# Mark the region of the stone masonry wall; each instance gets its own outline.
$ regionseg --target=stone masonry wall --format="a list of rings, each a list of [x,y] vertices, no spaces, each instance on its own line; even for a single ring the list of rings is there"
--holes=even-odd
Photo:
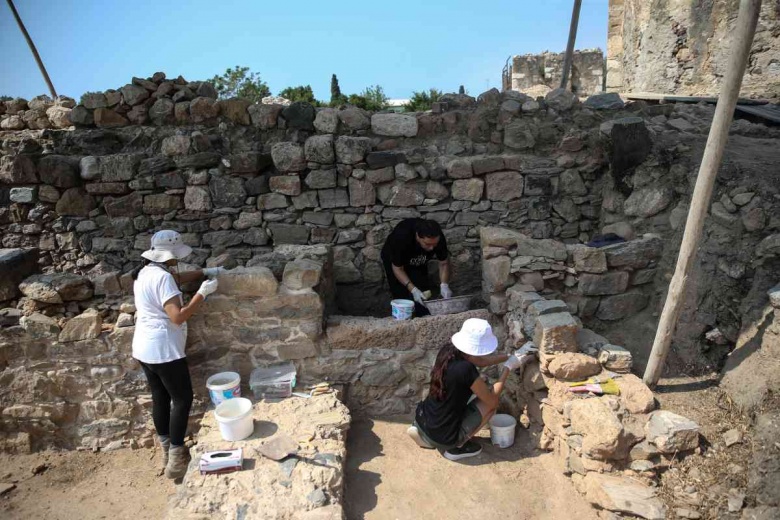
[[[556,53],[546,52],[538,55],[527,54],[514,56],[509,77],[504,79],[503,89],[523,92],[537,85],[545,85],[551,89],[560,86],[565,53]],[[604,69],[604,57],[600,48],[591,50],[576,50],[573,55],[572,67],[568,89],[580,96],[587,96],[603,91]]]
[[[739,2],[735,0],[719,2],[695,2],[691,0],[673,0],[657,4],[634,0],[610,0],[607,57],[607,87],[609,91],[630,92],[652,92],[665,94],[718,96],[720,79],[725,75],[738,11]],[[758,24],[741,90],[742,96],[776,99],[780,96],[780,9],[776,2],[763,2]]]

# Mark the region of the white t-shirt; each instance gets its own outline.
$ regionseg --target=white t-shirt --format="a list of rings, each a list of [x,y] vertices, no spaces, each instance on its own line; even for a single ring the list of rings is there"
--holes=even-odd
[[[165,311],[163,305],[172,298],[178,296],[183,306],[182,295],[172,275],[161,266],[152,264],[142,268],[134,284],[134,292],[136,311],[136,321],[132,347],[132,354],[134,358],[145,363],[156,364],[169,362],[185,357],[185,347],[187,332],[187,324],[177,325],[172,322]]]

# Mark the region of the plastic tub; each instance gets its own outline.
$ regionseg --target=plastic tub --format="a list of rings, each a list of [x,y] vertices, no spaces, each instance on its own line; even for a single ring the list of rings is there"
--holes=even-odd
[[[407,320],[411,319],[413,314],[414,308],[414,303],[412,300],[402,299],[395,299],[391,301],[392,315],[394,319],[399,320]]]
[[[506,414],[497,414],[489,420],[490,429],[491,443],[501,448],[507,448],[512,446],[514,442],[515,432],[517,421],[513,416]]]
[[[222,438],[227,441],[236,441],[244,439],[252,434],[254,429],[252,414],[252,404],[250,400],[245,398],[238,397],[226,400],[216,407],[214,412]]]
[[[212,375],[208,378],[206,384],[211,400],[215,406],[219,406],[224,401],[241,396],[240,387],[240,375],[235,372],[223,372]]]
[[[279,363],[264,367],[259,367],[253,370],[250,376],[250,387],[256,399],[276,399],[290,397],[292,393],[292,390],[296,383],[296,370],[295,365],[291,362]]]

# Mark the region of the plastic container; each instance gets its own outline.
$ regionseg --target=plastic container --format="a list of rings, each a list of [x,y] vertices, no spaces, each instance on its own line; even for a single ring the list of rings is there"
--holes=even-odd
[[[244,439],[253,433],[254,427],[252,412],[252,404],[250,400],[245,398],[238,397],[226,400],[217,406],[214,412],[222,438],[227,441],[236,441]]]
[[[407,320],[411,319],[413,314],[414,308],[414,303],[412,300],[400,299],[395,299],[391,301],[392,315],[394,319],[399,320]]]
[[[216,407],[226,400],[241,396],[240,385],[240,375],[235,372],[222,372],[213,375],[208,378],[206,384],[211,400]]]
[[[474,295],[465,295],[446,299],[430,300],[425,302],[425,306],[433,316],[459,313],[469,311]]]
[[[256,399],[276,399],[290,397],[293,389],[296,383],[296,368],[292,362],[285,362],[257,368],[253,370],[250,376],[250,387]]]
[[[506,414],[496,414],[489,420],[490,429],[491,443],[501,448],[506,448],[510,447],[514,444],[515,432],[517,421],[513,416]]]

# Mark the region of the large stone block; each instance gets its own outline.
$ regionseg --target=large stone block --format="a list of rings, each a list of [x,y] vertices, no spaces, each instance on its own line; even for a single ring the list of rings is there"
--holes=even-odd
[[[408,207],[421,205],[424,201],[424,185],[396,184],[380,186],[377,193],[379,199],[385,206],[404,207]]]
[[[217,293],[224,296],[230,296],[240,298],[251,298],[272,296],[277,293],[278,283],[270,269],[260,266],[254,267],[240,267],[226,272],[219,276],[218,280],[219,284]]]
[[[337,187],[337,171],[334,169],[322,169],[318,170],[313,170],[306,176],[305,181],[306,186],[312,189],[325,189]]]
[[[286,264],[283,275],[282,283],[289,289],[297,290],[315,287],[319,284],[323,268],[322,263],[312,260],[300,258]]]
[[[308,227],[301,225],[274,223],[268,224],[268,229],[271,233],[275,245],[284,244],[307,244],[308,242],[310,231]]]
[[[222,176],[213,176],[209,182],[209,191],[213,205],[217,207],[239,207],[244,205],[247,196],[243,178],[235,176],[220,175]]]
[[[70,188],[77,185],[79,176],[78,160],[70,157],[58,155],[46,155],[38,162],[38,172],[41,182],[47,184],[60,188]]]
[[[566,260],[568,256],[565,244],[555,240],[549,239],[534,239],[521,236],[517,241],[517,256],[541,257],[562,262]]]
[[[658,448],[661,453],[670,454],[692,450],[699,446],[699,425],[693,421],[684,417],[665,410],[659,410],[652,413],[644,429],[647,440]]]
[[[523,194],[523,176],[517,172],[511,171],[499,171],[501,172],[490,173],[486,175],[486,190],[487,198],[492,201],[508,201],[521,198]]]
[[[332,135],[315,135],[306,140],[304,147],[305,159],[310,162],[314,162],[324,164],[332,164],[336,162],[334,147],[334,140]]]
[[[636,314],[645,308],[649,302],[649,298],[646,294],[636,291],[632,291],[625,293],[606,297],[601,299],[596,313],[596,317],[603,320],[612,321],[626,318]]]
[[[519,302],[523,312],[523,322],[525,334],[529,337],[533,336],[536,324],[536,319],[541,315],[565,312],[569,310],[568,306],[563,300],[547,300],[540,297],[538,299],[534,296],[538,296],[534,291],[527,293],[522,293],[519,297]]]
[[[651,262],[660,258],[663,252],[663,242],[661,238],[653,236],[607,246],[600,249],[606,256],[607,265],[610,267],[628,267],[634,269],[644,268]]]
[[[347,164],[356,164],[363,161],[371,148],[371,139],[366,137],[361,137],[339,136],[335,142],[335,149],[336,159],[338,163]]]
[[[100,179],[103,182],[114,182],[129,181],[133,179],[137,172],[142,156],[137,154],[117,154],[100,157],[99,161]]]
[[[456,200],[465,200],[477,203],[481,200],[484,190],[484,180],[476,178],[472,178],[470,179],[462,179],[454,181],[452,185],[451,192],[452,198]]]
[[[599,348],[598,357],[599,361],[605,368],[614,372],[623,373],[627,373],[631,371],[633,361],[631,352],[620,346],[609,344],[606,340]]]
[[[596,274],[584,273],[579,276],[579,290],[584,295],[611,295],[623,293],[628,288],[629,273],[624,271],[615,271],[604,274]]]
[[[515,230],[497,227],[480,227],[480,237],[481,247],[484,249],[488,247],[497,247],[506,248],[515,247],[520,239],[528,237]]]
[[[427,350],[436,350],[451,343],[451,338],[455,333],[459,331],[464,321],[471,318],[475,318],[489,320],[490,314],[487,309],[479,309],[456,314],[423,317],[412,320],[415,331],[415,347]]]
[[[61,303],[71,301],[82,301],[93,297],[93,286],[88,279],[78,275],[67,273],[50,274],[34,275],[26,279],[20,284],[19,288],[24,295],[33,300],[45,303]]]
[[[571,248],[575,271],[582,272],[599,274],[607,271],[607,261],[605,253],[602,249],[590,247],[579,244]]]
[[[503,290],[509,285],[510,277],[510,269],[511,263],[508,256],[502,256],[483,261],[483,285],[486,292],[491,293],[497,292]]]
[[[655,407],[655,399],[653,393],[641,379],[633,374],[628,373],[623,375],[615,380],[620,390],[620,400],[626,410],[633,414],[641,414],[651,412]]]
[[[645,218],[650,217],[659,213],[668,207],[674,199],[674,191],[672,187],[668,185],[655,186],[651,185],[634,190],[624,203],[624,213],[629,216],[641,217]]]
[[[625,513],[650,520],[664,520],[666,516],[666,508],[662,500],[658,498],[655,489],[633,479],[594,472],[588,472],[582,481],[581,490],[589,502],[603,509],[610,511]]]
[[[25,278],[33,273],[37,270],[37,261],[38,253],[37,249],[0,249],[0,272],[4,273],[0,279],[0,301],[9,300],[15,298],[19,293],[19,289],[18,284]]]
[[[413,115],[390,113],[378,113],[371,116],[371,126],[373,133],[384,136],[397,137],[416,137],[418,130],[418,123],[416,117]]]
[[[610,161],[613,174],[621,177],[624,172],[641,164],[647,157],[652,147],[652,139],[643,119],[638,117],[627,117],[619,119],[610,122],[609,133],[612,143],[610,151]]]
[[[601,372],[602,369],[600,363],[594,358],[584,354],[567,352],[555,355],[548,365],[547,370],[551,375],[557,379],[567,381],[582,381]]]
[[[59,335],[58,341],[63,342],[69,342],[85,340],[97,338],[100,335],[102,323],[102,319],[99,313],[94,309],[88,309],[81,314],[67,321]]]
[[[326,329],[329,343],[333,350],[365,350],[374,348],[392,350],[408,350],[415,347],[415,329],[413,321],[399,321],[388,318],[381,319],[368,317],[332,317]]]
[[[301,192],[301,181],[299,176],[295,175],[279,175],[269,178],[269,187],[272,192],[280,193],[284,195],[293,196],[298,196]]]
[[[563,312],[542,315],[537,318],[534,330],[533,340],[535,345],[542,351],[549,353],[562,352],[577,352],[578,348],[576,340],[576,336],[579,326],[575,319],[569,313]]]
[[[55,319],[36,312],[28,316],[23,316],[20,320],[20,324],[25,331],[34,339],[51,339],[56,340],[60,332],[60,328]]]
[[[349,178],[349,187],[350,205],[354,207],[369,206],[376,204],[376,192],[373,184],[365,180],[360,180],[353,178]]]
[[[303,171],[306,167],[306,162],[303,147],[295,143],[289,142],[281,142],[273,145],[271,149],[271,154],[273,162],[278,171],[283,173],[288,172],[298,172]]]
[[[572,401],[568,410],[572,433],[582,435],[582,453],[590,458],[600,460],[619,460],[625,458],[630,447],[629,438],[625,431],[621,421],[609,404],[609,398],[595,398],[589,399]]]
[[[38,183],[37,169],[34,161],[29,155],[3,155],[0,159],[0,181],[6,184],[33,184]]]
[[[181,209],[183,205],[182,197],[178,196],[161,193],[162,194],[154,194],[145,196],[143,202],[143,211],[147,214],[164,214],[177,209]]]
[[[62,216],[87,217],[92,210],[97,206],[95,199],[84,188],[69,188],[62,194],[55,207],[55,211]]]
[[[110,218],[129,217],[135,217],[141,215],[143,211],[143,197],[139,192],[134,192],[126,196],[117,198],[111,197],[106,197],[103,202],[107,214]]]

